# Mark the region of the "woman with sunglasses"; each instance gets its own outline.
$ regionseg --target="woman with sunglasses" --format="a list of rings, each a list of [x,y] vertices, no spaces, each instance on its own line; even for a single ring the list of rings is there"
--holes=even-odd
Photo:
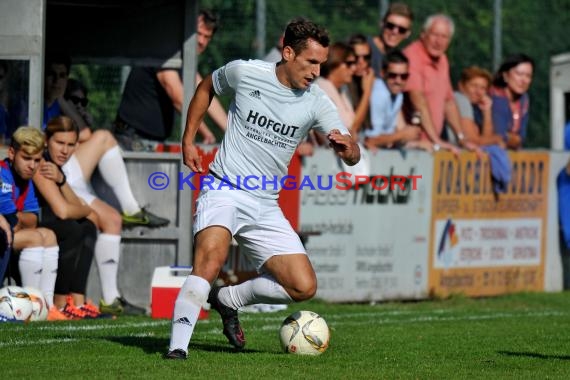
[[[381,78],[382,61],[385,55],[391,50],[396,48],[406,39],[410,36],[413,19],[413,14],[411,9],[407,4],[401,3],[392,3],[379,25],[379,34],[375,36],[369,36],[368,41],[372,49],[371,54],[371,65],[377,78]]]
[[[365,35],[361,34],[354,34],[349,38],[348,43],[354,51],[356,62],[356,66],[352,81],[348,86],[351,101],[355,111],[355,121],[353,125],[360,126],[364,129],[370,128],[369,106],[372,87],[375,77],[374,72],[370,65],[371,55],[371,48]]]
[[[357,122],[355,111],[345,88],[352,81],[357,62],[354,51],[351,46],[343,42],[336,42],[329,47],[328,56],[327,61],[321,64],[320,69],[320,76],[314,81],[329,97],[336,107],[339,114],[340,118],[345,126],[350,132],[354,140],[358,140],[358,133],[360,126]],[[360,174],[365,175],[369,173],[368,162],[365,156],[364,147],[360,145],[361,159],[359,163],[353,166],[348,166],[342,163],[344,170],[353,174]]]

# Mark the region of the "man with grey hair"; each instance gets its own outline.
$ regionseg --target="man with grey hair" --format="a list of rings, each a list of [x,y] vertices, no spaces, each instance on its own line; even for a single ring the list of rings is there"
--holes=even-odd
[[[415,109],[421,113],[421,120],[424,131],[422,138],[432,142],[434,151],[445,149],[457,152],[457,148],[442,139],[442,132],[444,128],[444,121],[447,120],[456,135],[458,141],[461,146],[470,150],[477,149],[474,144],[466,140],[462,130],[458,108],[454,99],[449,69],[449,64],[446,52],[453,36],[455,27],[452,19],[442,14],[437,14],[426,18],[420,38],[409,45],[404,51],[409,60],[410,77],[407,83],[406,89],[409,93],[410,99]]]

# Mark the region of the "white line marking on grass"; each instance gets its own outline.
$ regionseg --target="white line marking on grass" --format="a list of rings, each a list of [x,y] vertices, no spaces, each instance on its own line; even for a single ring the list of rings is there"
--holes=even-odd
[[[62,343],[67,343],[77,341],[80,339],[68,338],[63,338],[61,339],[49,339],[27,340],[11,340],[7,342],[0,342],[0,347],[26,346],[35,345],[45,345],[57,343],[57,344]]]
[[[61,322],[56,322],[49,325],[38,327],[34,327],[34,330],[47,331],[85,331],[110,330],[128,328],[133,328],[156,327],[170,325],[171,321],[149,321],[151,322],[127,323],[97,324],[91,325],[85,325],[61,324]],[[14,331],[25,331],[28,326],[23,326],[18,328]]]
[[[381,324],[405,324],[429,322],[447,322],[451,321],[484,320],[518,318],[550,317],[553,316],[566,316],[570,314],[565,312],[555,311],[543,311],[539,312],[520,312],[498,313],[475,315],[456,316],[424,315],[415,316],[408,318],[399,319],[391,318],[371,318],[361,321],[350,320],[353,318],[366,316],[371,317],[376,317],[375,313],[364,314],[360,313],[352,313],[329,315],[326,319],[331,328],[340,325],[369,325],[370,323]],[[254,328],[265,331],[273,331],[280,325],[270,322],[275,322],[276,318],[264,318],[265,325],[256,325]],[[219,333],[220,330],[211,329],[206,332],[209,334],[215,332]]]

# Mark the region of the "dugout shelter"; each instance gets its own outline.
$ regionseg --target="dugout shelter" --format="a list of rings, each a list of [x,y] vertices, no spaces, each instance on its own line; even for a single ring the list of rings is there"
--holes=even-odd
[[[20,81],[27,96],[26,113],[30,125],[38,126],[42,124],[44,61],[46,51],[60,52],[71,56],[74,63],[85,63],[182,68],[184,79],[185,109],[195,89],[196,55],[196,23],[199,1],[192,0],[1,0],[0,5],[0,60],[20,61],[23,73]],[[128,269],[129,274],[119,276],[119,284],[126,297],[138,304],[148,305],[150,282],[154,268],[163,265],[189,265],[191,258],[191,191],[179,192],[175,183],[164,191],[154,191],[146,183],[152,172],[164,172],[175,182],[185,170],[179,153],[141,153],[129,152],[124,155],[132,186],[138,200],[151,205],[154,211],[171,219],[168,227],[152,230],[141,228],[124,231],[120,273]],[[99,293],[98,276],[92,272],[88,292],[95,299]],[[186,121],[182,117],[180,129]]]

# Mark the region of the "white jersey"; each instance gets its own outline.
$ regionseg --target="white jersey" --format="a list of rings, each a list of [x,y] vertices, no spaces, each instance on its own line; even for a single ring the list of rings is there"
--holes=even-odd
[[[289,88],[280,83],[276,75],[276,64],[257,60],[235,60],[214,71],[212,75],[214,90],[219,95],[234,95],[228,113],[228,126],[219,150],[210,166],[210,172],[216,176],[225,178],[233,185],[263,198],[276,199],[281,186],[275,186],[271,183],[274,179],[278,181],[287,175],[288,166],[299,142],[303,140],[312,127],[325,134],[336,128],[343,134],[350,134],[339,117],[336,107],[318,86],[311,86],[305,90],[298,90]],[[251,180],[246,187],[240,185],[248,175]]]

